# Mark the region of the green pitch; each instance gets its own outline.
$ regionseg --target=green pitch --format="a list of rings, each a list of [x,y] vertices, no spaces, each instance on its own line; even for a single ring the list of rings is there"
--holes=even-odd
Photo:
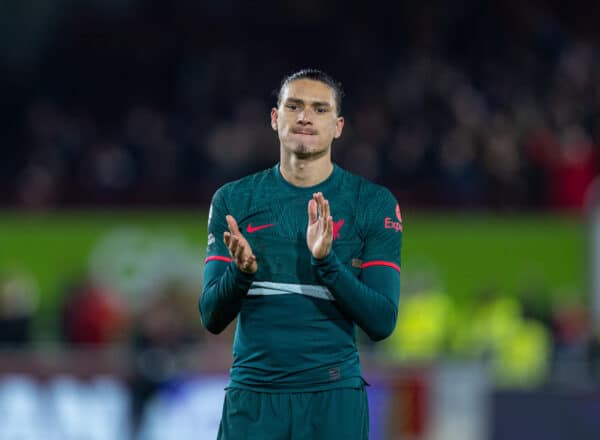
[[[451,215],[444,213],[414,213],[407,209],[403,211],[404,228],[403,261],[402,273],[404,290],[432,284],[439,286],[457,299],[468,299],[484,288],[493,288],[511,295],[519,295],[524,288],[542,287],[551,292],[585,295],[587,254],[584,221],[570,217],[532,215],[523,216]],[[42,315],[50,313],[54,310],[67,282],[80,276],[88,267],[90,253],[102,238],[112,230],[125,227],[145,231],[147,238],[168,232],[177,234],[203,257],[206,245],[206,212],[125,212],[74,212],[38,215],[5,212],[0,215],[0,271],[13,268],[28,270],[37,279],[42,293],[41,304]],[[202,258],[198,259],[198,272],[202,267]]]

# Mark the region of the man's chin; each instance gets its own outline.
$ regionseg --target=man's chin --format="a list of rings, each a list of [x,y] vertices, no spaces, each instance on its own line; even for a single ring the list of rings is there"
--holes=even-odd
[[[305,144],[298,144],[294,150],[294,152],[298,158],[306,159],[322,155],[323,152],[318,149],[317,147],[309,146]]]
[[[300,143],[293,146],[292,150],[298,157],[303,158],[307,158],[315,156],[322,156],[326,151],[326,149],[323,149],[315,145],[311,145],[303,143]]]
[[[297,144],[294,150],[298,154],[310,154],[314,149],[314,148],[308,145],[304,144]]]
[[[301,142],[301,143],[288,144],[287,150],[291,152],[299,158],[303,159],[316,158],[321,157],[327,153],[327,148],[325,148]]]

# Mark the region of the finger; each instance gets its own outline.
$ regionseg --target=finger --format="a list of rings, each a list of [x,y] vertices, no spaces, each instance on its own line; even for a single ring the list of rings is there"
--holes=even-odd
[[[247,257],[248,258],[244,261],[243,268],[243,269],[247,271],[251,270],[256,261],[256,259],[254,255],[252,254]]]
[[[309,200],[308,205],[308,212],[309,224],[314,224],[317,220],[317,206],[316,202],[313,197],[313,199]]]
[[[323,212],[323,217],[327,219],[328,218],[330,217],[330,206],[328,200],[323,197],[323,207],[324,205]]]
[[[244,259],[244,255],[246,251],[246,247],[244,243],[240,241],[239,240],[237,248],[234,255],[235,259],[239,261],[243,261]]]
[[[237,222],[233,216],[227,214],[226,219],[229,229],[233,235],[241,235]]]
[[[229,248],[231,240],[231,233],[227,231],[225,233],[224,231],[223,238],[224,244]]]
[[[234,235],[231,238],[229,247],[230,255],[231,253],[232,257],[235,257],[237,249],[238,249],[239,241],[238,237]]]
[[[331,216],[328,216],[326,221],[325,232],[325,236],[329,239],[332,237],[333,233],[333,220]]]
[[[316,193],[314,197],[317,204],[317,212],[318,218],[322,218],[323,216],[323,198],[321,193],[319,192],[320,193]]]
[[[243,264],[244,268],[248,269],[251,267],[255,260],[255,256],[252,254],[248,254],[243,260]]]

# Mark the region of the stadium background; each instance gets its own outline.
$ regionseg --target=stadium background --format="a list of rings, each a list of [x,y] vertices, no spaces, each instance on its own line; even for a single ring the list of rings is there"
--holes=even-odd
[[[600,435],[598,385],[600,376],[598,328],[592,311],[595,269],[593,231],[600,131],[599,7],[595,2],[509,1],[491,5],[476,1],[383,2],[359,6],[339,1],[298,3],[221,1],[59,0],[50,3],[27,0],[0,4],[0,113],[2,117],[0,187],[0,439],[165,439],[210,438],[218,419],[230,356],[231,328],[219,337],[207,336],[200,326],[196,307],[206,240],[206,212],[212,192],[224,182],[275,163],[279,152],[267,118],[281,76],[305,66],[321,67],[342,81],[348,96],[343,109],[347,122],[343,138],[334,144],[334,161],[391,189],[399,199],[404,217],[403,284],[399,322],[392,338],[375,346],[360,336],[370,395],[373,439],[596,439]]]

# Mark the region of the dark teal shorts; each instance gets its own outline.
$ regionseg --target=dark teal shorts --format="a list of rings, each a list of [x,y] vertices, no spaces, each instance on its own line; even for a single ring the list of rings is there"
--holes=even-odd
[[[315,392],[293,393],[264,393],[235,388],[229,388],[226,393],[218,436],[220,440],[367,440],[369,435],[369,419],[367,395],[364,388],[347,388]]]

